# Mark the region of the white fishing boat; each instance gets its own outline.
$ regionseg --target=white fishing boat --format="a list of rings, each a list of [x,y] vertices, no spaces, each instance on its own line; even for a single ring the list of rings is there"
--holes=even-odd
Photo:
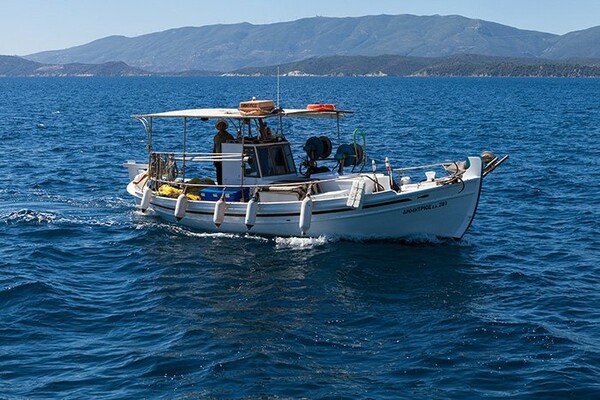
[[[360,239],[391,239],[427,236],[460,239],[470,226],[477,210],[483,178],[509,157],[498,158],[487,152],[479,156],[470,156],[464,160],[414,167],[393,168],[387,158],[375,160],[366,156],[366,138],[360,129],[354,130],[350,144],[341,144],[340,119],[352,113],[328,104],[313,104],[304,109],[278,109],[272,101],[252,100],[232,109],[194,109],[134,115],[145,126],[149,157],[146,163],[126,162],[130,178],[127,190],[136,200],[142,211],[151,210],[168,221],[204,232],[244,233],[269,236],[321,236]],[[338,143],[334,153],[332,141],[326,136],[311,136],[304,144],[305,159],[297,167],[285,127],[290,119],[329,118]],[[204,144],[213,137],[213,122],[223,120],[236,130],[218,153],[195,152],[188,149],[192,133],[188,127],[191,122],[205,129]],[[179,119],[183,128],[180,152],[155,151],[153,142],[158,121]],[[222,162],[222,183],[203,177],[207,163]],[[197,167],[204,162],[205,168]]]

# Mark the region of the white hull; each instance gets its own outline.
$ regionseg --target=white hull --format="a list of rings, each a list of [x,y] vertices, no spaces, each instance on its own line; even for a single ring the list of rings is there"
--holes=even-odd
[[[469,167],[460,180],[453,183],[425,182],[403,186],[401,191],[387,190],[363,195],[362,207],[354,208],[347,205],[348,191],[335,194],[327,192],[311,196],[313,205],[309,228],[303,236],[316,237],[321,236],[360,239],[389,239],[406,238],[424,235],[445,238],[461,238],[469,227],[477,209],[481,187],[483,165],[480,157],[469,157]],[[166,220],[203,232],[248,233],[260,235],[289,237],[303,235],[300,226],[301,201],[267,202],[258,202],[255,224],[249,229],[245,224],[247,202],[231,202],[227,204],[223,222],[218,226],[212,221],[216,203],[212,201],[188,201],[184,216],[179,220],[175,219],[176,199],[166,197],[152,196],[149,207]],[[143,196],[142,189],[132,181],[127,189],[140,205]]]

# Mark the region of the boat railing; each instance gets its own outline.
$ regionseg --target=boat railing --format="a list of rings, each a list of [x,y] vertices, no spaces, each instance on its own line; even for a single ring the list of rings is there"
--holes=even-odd
[[[192,163],[212,162],[249,162],[246,154],[234,153],[178,152],[151,152],[149,159],[149,170],[148,175],[155,182],[161,184],[169,184],[186,185],[193,187],[195,183],[189,183],[189,179],[186,179],[186,174],[193,168]],[[273,187],[294,187],[301,185],[319,182],[337,181],[355,178],[357,174],[351,174],[347,176],[339,175],[332,179],[301,179],[290,182],[272,182],[261,184],[219,185],[213,185],[216,187],[229,187],[233,186],[240,187],[260,188]]]
[[[398,175],[401,185],[408,183],[415,183],[418,185],[428,182],[434,182],[438,185],[444,185],[462,181],[462,177],[466,170],[466,165],[464,161],[450,161],[439,163],[393,169]],[[422,177],[413,182],[412,180],[411,173],[425,170],[424,178]],[[436,176],[436,170],[446,174],[443,176]]]
[[[282,190],[280,191],[301,189],[306,193],[310,193],[313,188],[317,188],[319,184],[353,180],[362,177],[373,180],[377,183],[373,173],[361,173],[345,175],[336,175],[332,177],[321,177],[317,179],[301,179],[290,182],[273,182],[253,184],[246,184],[242,182],[236,185],[229,184],[225,185],[219,185],[207,178],[186,179],[185,170],[190,167],[187,163],[198,162],[233,161],[244,162],[243,154],[235,153],[223,153],[219,154],[209,153],[193,153],[151,152],[148,175],[154,190],[158,190],[162,185],[168,185],[184,192],[196,192],[207,187],[219,188],[223,189],[233,187],[255,191]],[[430,171],[426,171],[424,181],[434,181],[440,184],[451,183],[460,179],[466,168],[459,162],[445,162],[419,166],[391,169],[401,178],[410,171],[427,170],[438,168],[445,170],[447,175],[436,179],[430,175]],[[392,185],[390,179],[390,187],[394,186],[395,190],[399,190],[397,185]],[[183,163],[182,169],[178,168],[177,163]],[[419,183],[420,179],[413,182]],[[384,190],[383,187],[376,191]],[[398,182],[402,182],[402,178]]]
[[[394,169],[395,172],[402,173],[404,172],[417,170],[428,169],[439,167],[441,167],[447,170],[453,166],[455,166],[458,168],[457,162],[445,162],[447,163],[428,164],[430,165],[416,166],[412,167],[398,168]]]
[[[243,156],[238,153],[223,153],[175,152],[151,152],[149,155],[149,166],[148,173],[149,177],[156,181],[160,180],[175,181],[181,177],[185,179],[186,173],[192,169],[194,163],[209,163],[230,161],[235,162],[243,162]]]
[[[327,179],[305,179],[287,182],[274,182],[254,184],[217,184],[208,178],[187,180],[181,177],[168,176],[158,177],[154,177],[150,176],[150,185],[153,190],[158,190],[161,186],[166,185],[176,189],[184,193],[196,192],[207,187],[222,189],[233,188],[246,189],[250,190],[250,193],[265,191],[301,191],[305,193],[316,193],[319,184],[324,184],[329,182],[352,181],[365,174],[355,174],[346,176],[338,176]]]
[[[231,161],[237,161],[241,162],[244,156],[239,153],[216,153],[188,152],[184,153],[172,152],[152,152],[151,155],[159,155],[165,157],[172,157],[176,161],[205,162],[224,161],[222,160]]]

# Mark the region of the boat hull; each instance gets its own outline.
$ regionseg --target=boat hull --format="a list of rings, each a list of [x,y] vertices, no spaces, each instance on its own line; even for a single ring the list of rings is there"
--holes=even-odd
[[[150,202],[150,208],[167,221],[203,232],[246,233],[267,236],[293,237],[298,236],[317,237],[321,236],[356,239],[395,239],[425,236],[460,239],[470,226],[476,211],[480,195],[482,164],[480,158],[469,158],[470,166],[462,180],[447,184],[425,183],[416,190],[398,192],[391,190],[365,194],[362,207],[354,208],[347,205],[347,196],[330,197],[316,195],[312,196],[312,212],[310,216],[310,228],[303,233],[300,227],[301,201],[277,202],[258,202],[253,226],[247,227],[246,222],[247,202],[232,202],[227,204],[223,220],[218,226],[213,221],[216,203],[208,201],[190,201],[181,220],[175,217],[176,199],[154,196]],[[142,191],[132,182],[127,190],[141,203]]]

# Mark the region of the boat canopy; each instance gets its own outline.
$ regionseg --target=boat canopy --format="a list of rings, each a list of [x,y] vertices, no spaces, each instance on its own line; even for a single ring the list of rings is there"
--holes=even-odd
[[[296,109],[277,109],[270,113],[260,113],[260,114],[244,112],[238,109],[228,108],[208,108],[204,109],[192,109],[171,111],[158,113],[142,114],[131,115],[135,119],[146,118],[195,118],[210,119],[214,118],[218,119],[222,118],[247,119],[280,117],[302,117],[325,118],[338,118],[350,113],[353,111],[337,110],[328,110],[324,111],[320,110]]]

